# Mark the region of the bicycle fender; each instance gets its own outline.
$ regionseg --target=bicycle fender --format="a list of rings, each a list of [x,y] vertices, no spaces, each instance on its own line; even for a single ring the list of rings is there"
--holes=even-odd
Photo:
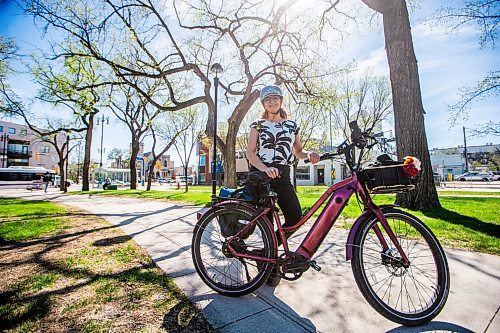
[[[347,239],[346,248],[346,261],[352,260],[352,252],[354,241],[355,236],[360,226],[361,226],[366,222],[370,220],[375,217],[373,213],[369,210],[365,210],[356,220],[353,224],[350,231]],[[399,206],[392,204],[387,204],[385,205],[380,205],[379,207],[382,211]]]

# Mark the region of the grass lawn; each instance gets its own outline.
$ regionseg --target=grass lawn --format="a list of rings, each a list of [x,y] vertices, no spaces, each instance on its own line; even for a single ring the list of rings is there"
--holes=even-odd
[[[500,198],[490,197],[465,197],[469,195],[483,195],[491,192],[463,192],[448,191],[440,193],[440,201],[443,207],[439,209],[422,212],[417,211],[412,212],[427,224],[440,240],[443,245],[488,253],[500,254],[500,202]],[[117,195],[164,200],[184,201],[197,205],[208,205],[210,202],[211,186],[194,186],[186,193],[182,189],[178,190],[158,191],[154,190],[148,191],[136,190],[73,192],[77,194],[110,195]],[[304,186],[298,188],[298,194],[303,210],[312,206],[319,196],[328,187],[324,186]],[[350,227],[350,223],[362,212],[354,196],[343,212],[339,225],[345,228]],[[373,197],[377,204],[393,204],[395,195],[378,195]],[[465,196],[455,196],[461,194]]]
[[[47,202],[0,198],[0,263],[3,277],[0,281],[0,332],[7,332],[172,332],[209,332],[213,331],[202,315],[176,286],[170,277],[154,266],[150,257],[127,236],[113,226],[94,216]]]

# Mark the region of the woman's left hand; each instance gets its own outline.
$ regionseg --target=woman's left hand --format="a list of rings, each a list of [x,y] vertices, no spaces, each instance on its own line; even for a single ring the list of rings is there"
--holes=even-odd
[[[315,163],[319,162],[320,158],[319,154],[318,154],[314,152],[309,152],[308,154],[308,158],[312,164],[317,164]]]

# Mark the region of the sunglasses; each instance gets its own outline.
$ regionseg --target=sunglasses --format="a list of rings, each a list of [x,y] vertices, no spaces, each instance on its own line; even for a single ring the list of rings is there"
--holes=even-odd
[[[267,102],[276,102],[281,101],[281,98],[278,96],[270,96],[272,97],[267,97],[262,101]]]

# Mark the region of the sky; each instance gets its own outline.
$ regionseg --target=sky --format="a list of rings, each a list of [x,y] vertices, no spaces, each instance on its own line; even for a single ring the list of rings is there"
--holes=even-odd
[[[464,28],[458,33],[450,34],[447,29],[440,27],[431,28],[428,23],[422,20],[434,12],[439,5],[451,4],[455,5],[462,1],[438,1],[422,0],[421,7],[410,13],[413,41],[418,64],[423,103],[426,112],[425,121],[429,149],[455,147],[464,143],[462,127],[471,128],[489,121],[500,122],[499,97],[490,97],[474,103],[467,119],[459,119],[455,126],[451,127],[448,106],[458,102],[461,88],[473,86],[485,76],[488,71],[498,67],[500,59],[500,51],[489,46],[481,49],[479,45],[479,36],[473,28]],[[359,70],[372,69],[375,74],[387,76],[389,72],[385,50],[381,23],[359,32],[355,36],[344,43],[341,53],[344,61],[357,60]],[[22,15],[12,1],[0,0],[0,34],[6,37],[13,37],[22,51],[28,52],[36,46],[43,46],[47,43],[41,32],[36,29],[31,18]],[[129,139],[125,126],[110,119],[110,125],[105,125],[104,140],[105,154],[115,147],[123,149],[128,148]],[[36,88],[25,75],[11,80],[11,85],[21,97],[29,99],[36,93]],[[488,143],[498,144],[500,141],[498,137],[489,136],[480,138],[468,137],[466,145],[482,145]],[[99,159],[98,148],[101,136],[100,126],[95,129],[92,158]],[[49,105],[38,106],[36,112],[46,112]],[[171,154],[177,165],[179,160],[172,149]]]

